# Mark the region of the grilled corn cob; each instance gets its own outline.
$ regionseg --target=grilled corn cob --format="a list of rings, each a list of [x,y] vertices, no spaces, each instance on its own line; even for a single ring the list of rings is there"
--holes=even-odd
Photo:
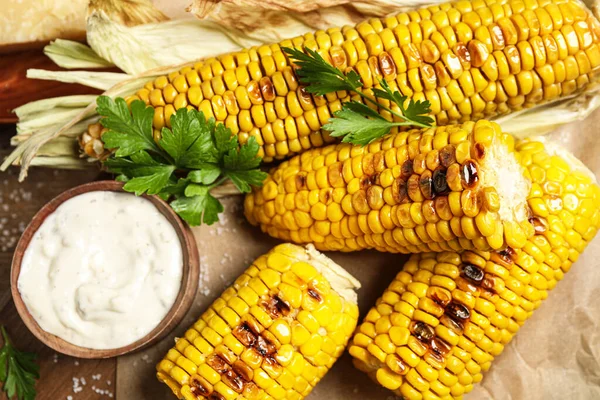
[[[482,120],[456,125],[422,130],[418,129],[392,134],[365,147],[339,144],[311,150],[282,163],[272,171],[261,189],[257,188],[245,198],[245,213],[249,221],[275,237],[298,243],[314,243],[318,249],[350,251],[368,248],[389,252],[411,253],[468,249],[499,249],[507,245],[519,249],[533,233],[533,225],[528,221],[529,213],[527,198],[531,185],[529,177],[519,164],[512,136],[502,133],[497,124]]]
[[[220,400],[247,399],[302,399],[309,393],[342,353],[356,326],[358,315],[355,290],[361,285],[344,270],[310,246],[306,249],[290,244],[284,244],[276,247],[267,254],[260,257],[224,292],[186,333],[157,365],[157,378],[169,386],[178,398],[189,400],[203,399]]]
[[[349,351],[354,358],[354,364],[380,384],[409,400],[426,399],[455,399],[470,391],[517,331],[571,267],[600,227],[600,189],[587,174],[568,164],[564,158],[550,155],[539,142],[528,142],[516,145],[535,184],[529,202],[533,213],[531,219],[535,226],[535,234],[520,251],[509,248],[499,252],[467,251],[460,253],[450,252],[413,255],[369,313],[353,338]]]
[[[129,102],[139,99],[155,108],[153,127],[158,138],[162,127],[170,125],[170,116],[181,107],[194,107],[228,126],[243,144],[253,135],[261,146],[260,155],[266,161],[283,158],[333,141],[329,134],[319,129],[351,97],[345,92],[332,93],[322,97],[310,95],[299,83],[292,66],[282,51],[282,47],[310,48],[317,51],[335,66],[343,70],[353,69],[360,75],[367,94],[383,78],[394,89],[415,100],[430,100],[433,116],[439,125],[493,117],[569,95],[597,81],[600,64],[600,25],[578,0],[502,1],[479,1],[442,4],[382,19],[371,19],[357,25],[320,31],[271,45],[266,45],[202,61],[155,80],[128,98]],[[104,151],[83,141],[85,153],[95,158]]]

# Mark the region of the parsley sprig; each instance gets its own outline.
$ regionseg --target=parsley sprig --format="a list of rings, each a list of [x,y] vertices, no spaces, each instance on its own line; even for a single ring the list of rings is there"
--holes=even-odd
[[[291,58],[298,68],[296,72],[301,83],[306,84],[306,90],[310,93],[317,95],[324,95],[338,91],[348,91],[358,95],[381,110],[387,111],[396,120],[390,121],[365,104],[354,100],[344,103],[341,110],[335,112],[323,129],[331,132],[331,136],[342,137],[342,141],[361,145],[365,145],[389,133],[393,127],[410,126],[426,128],[431,126],[433,119],[425,114],[431,113],[429,101],[415,101],[397,91],[393,91],[385,80],[378,81],[382,89],[372,88],[374,99],[360,90],[362,86],[360,75],[352,69],[346,74],[327,62],[316,51],[306,48],[304,52],[298,49],[290,48],[283,48],[284,52]],[[377,99],[387,100],[396,105],[398,110],[392,108],[382,104]]]
[[[35,387],[36,381],[39,377],[39,366],[35,362],[36,356],[34,353],[22,352],[14,347],[3,325],[0,329],[4,341],[4,345],[0,350],[0,382],[3,390],[6,394],[8,399],[12,399],[16,397],[19,400],[31,400],[35,399],[36,393]]]
[[[97,110],[103,126],[110,130],[101,137],[106,147],[112,149],[114,154],[103,162],[109,171],[118,174],[117,179],[125,182],[124,189],[137,195],[145,194],[158,195],[169,202],[179,216],[191,225],[211,224],[217,221],[223,207],[219,200],[211,194],[211,190],[230,179],[241,193],[248,193],[252,186],[260,186],[268,174],[258,169],[262,159],[257,156],[260,147],[254,137],[240,147],[237,136],[222,124],[218,124],[211,118],[207,120],[202,112],[195,110],[179,109],[171,118],[171,129],[163,127],[160,140],[155,141],[152,128],[153,108],[140,101],[134,101],[129,108],[123,98],[114,100],[106,96],[100,96],[97,101]]]

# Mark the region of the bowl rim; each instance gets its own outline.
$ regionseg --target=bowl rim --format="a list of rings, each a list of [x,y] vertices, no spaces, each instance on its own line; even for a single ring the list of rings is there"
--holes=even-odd
[[[112,349],[92,349],[73,344],[55,335],[43,330],[29,311],[22,298],[18,288],[18,280],[24,255],[34,235],[48,216],[67,200],[82,194],[97,191],[109,191],[127,193],[123,188],[124,184],[116,181],[105,180],[92,182],[74,187],[63,192],[44,205],[35,215],[24,231],[18,242],[12,259],[10,280],[12,297],[19,315],[32,334],[44,344],[60,353],[75,357],[92,359],[117,357],[150,346],[169,334],[181,321],[193,303],[199,283],[200,266],[198,248],[190,227],[178,217],[168,204],[157,196],[145,195],[140,196],[148,200],[164,215],[174,228],[181,244],[183,256],[183,265],[182,280],[179,292],[170,310],[155,328],[145,336],[128,345]]]

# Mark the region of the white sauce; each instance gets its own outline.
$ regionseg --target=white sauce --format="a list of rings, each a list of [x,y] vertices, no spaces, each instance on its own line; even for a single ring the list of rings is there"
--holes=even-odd
[[[18,289],[28,309],[42,329],[76,345],[96,349],[111,349],[128,345],[150,333],[168,313],[178,294],[181,285],[183,264],[182,248],[174,228],[150,201],[130,194],[105,191],[97,191],[80,195],[66,201],[47,217],[33,237],[24,255],[18,283]]]

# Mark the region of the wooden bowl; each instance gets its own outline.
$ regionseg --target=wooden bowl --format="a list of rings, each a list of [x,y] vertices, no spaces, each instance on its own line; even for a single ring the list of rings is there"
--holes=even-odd
[[[198,287],[199,277],[199,255],[194,237],[190,229],[176,214],[167,203],[155,196],[144,196],[164,215],[174,228],[182,245],[183,263],[183,272],[180,290],[171,309],[159,324],[146,336],[126,346],[113,349],[91,349],[75,345],[45,331],[40,327],[27,308],[18,290],[17,283],[24,254],[32,238],[47,217],[57,209],[65,201],[81,194],[94,191],[108,191],[123,192],[123,184],[115,181],[97,181],[72,188],[64,192],[45,205],[34,217],[22,235],[17,245],[12,262],[11,275],[11,291],[18,313],[27,327],[38,339],[51,348],[66,355],[83,358],[109,358],[125,354],[151,345],[166,336],[173,328],[179,324],[193,302]]]

